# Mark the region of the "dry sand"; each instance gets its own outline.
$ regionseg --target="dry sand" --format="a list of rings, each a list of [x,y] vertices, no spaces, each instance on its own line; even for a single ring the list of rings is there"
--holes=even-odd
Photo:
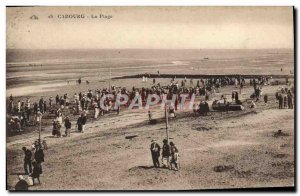
[[[200,189],[236,188],[253,187],[273,187],[294,186],[294,110],[286,109],[278,110],[274,94],[278,86],[268,86],[263,88],[263,93],[269,93],[269,102],[266,104],[261,101],[257,103],[257,109],[248,109],[246,100],[252,91],[252,87],[247,87],[243,92],[244,105],[247,110],[232,112],[211,112],[207,117],[194,117],[191,111],[178,112],[177,119],[170,119],[170,139],[179,147],[181,171],[175,171],[159,168],[152,168],[152,164],[149,147],[152,138],[157,139],[161,145],[165,135],[165,126],[164,121],[154,125],[148,125],[147,112],[137,110],[131,111],[125,110],[118,116],[112,113],[96,121],[88,121],[86,133],[76,133],[74,129],[74,121],[70,138],[52,138],[51,133],[52,128],[48,126],[43,127],[43,138],[47,141],[49,149],[45,151],[45,162],[43,166],[42,184],[29,188],[33,190],[167,190]],[[29,146],[37,137],[38,132],[34,131],[24,135],[18,135],[7,138],[7,185],[10,190],[17,181],[17,174],[23,172],[23,157],[22,146]],[[154,119],[163,117],[163,110],[156,107],[153,114]],[[287,135],[276,137],[275,133],[279,128]],[[230,93],[235,87],[223,88],[221,93]],[[125,136],[137,135],[137,137],[125,140]]]

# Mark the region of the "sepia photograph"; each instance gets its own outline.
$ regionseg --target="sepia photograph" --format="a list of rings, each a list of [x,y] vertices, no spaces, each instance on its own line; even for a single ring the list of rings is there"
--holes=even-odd
[[[214,190],[295,190],[295,88],[294,7],[289,6],[100,6],[6,6],[6,190],[11,191],[191,191]]]

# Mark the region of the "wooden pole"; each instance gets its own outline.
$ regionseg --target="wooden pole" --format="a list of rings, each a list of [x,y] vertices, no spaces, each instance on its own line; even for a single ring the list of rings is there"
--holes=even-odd
[[[111,69],[110,67],[110,71],[109,82],[109,92],[111,89]]]
[[[166,126],[166,131],[167,141],[169,144],[169,139],[168,126],[168,116],[167,107],[167,103],[165,103],[165,112]]]
[[[40,119],[40,123],[39,136],[39,142],[41,142],[41,121]]]
[[[42,118],[42,114],[40,112],[40,116],[39,119],[40,117],[39,121],[40,119],[40,123],[39,136],[39,144],[41,141],[41,134],[42,122],[41,123]]]

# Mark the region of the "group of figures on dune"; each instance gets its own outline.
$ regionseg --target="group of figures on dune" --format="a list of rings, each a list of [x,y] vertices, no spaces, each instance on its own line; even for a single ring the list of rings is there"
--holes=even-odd
[[[162,156],[161,160],[162,166],[162,168],[169,168],[167,169],[178,171],[180,165],[179,162],[179,151],[177,147],[174,143],[175,142],[168,142],[167,138],[163,140],[163,143],[162,150],[160,146],[155,139],[152,139],[150,147],[151,155],[154,167],[156,168],[160,168],[161,165],[159,159],[160,155]]]

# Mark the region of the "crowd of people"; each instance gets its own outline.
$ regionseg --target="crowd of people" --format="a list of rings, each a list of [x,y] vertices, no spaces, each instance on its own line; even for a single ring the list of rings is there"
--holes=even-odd
[[[69,117],[63,115],[63,110],[68,110],[72,113],[79,116],[77,120],[77,127],[79,132],[83,132],[87,119],[87,114],[93,112],[93,118],[96,119],[100,116],[102,116],[111,111],[115,111],[118,115],[121,109],[121,105],[117,103],[116,97],[119,95],[126,95],[129,100],[120,100],[123,106],[128,106],[134,101],[136,96],[140,96],[143,106],[145,106],[149,95],[157,95],[162,99],[166,95],[167,100],[172,100],[171,108],[175,111],[183,108],[182,102],[183,97],[180,95],[187,95],[187,99],[191,99],[193,95],[206,97],[201,101],[199,105],[194,105],[194,112],[198,111],[200,115],[205,115],[209,110],[207,103],[211,96],[222,87],[228,85],[234,85],[241,90],[246,85],[246,80],[241,75],[227,77],[219,76],[198,80],[190,79],[189,84],[187,79],[179,80],[173,77],[168,85],[163,86],[154,79],[151,87],[136,88],[134,85],[130,90],[125,87],[117,87],[113,85],[109,88],[105,88],[75,93],[72,98],[66,93],[62,95],[56,95],[55,99],[51,96],[48,103],[42,96],[39,101],[32,104],[29,97],[24,101],[18,100],[16,104],[11,94],[9,98],[7,111],[8,113],[8,129],[20,132],[24,126],[35,126],[38,122],[38,113],[43,114],[47,112],[56,114],[53,124],[53,135],[60,137],[62,136],[61,129],[64,123],[67,130],[65,135],[69,136],[71,126]],[[262,86],[270,83],[270,78],[266,77],[258,77],[250,80],[250,85],[254,87],[254,92],[252,98],[259,100],[262,95]],[[292,93],[286,92],[284,96],[280,92],[276,97],[281,104],[280,108],[284,108],[285,98],[289,109],[293,104],[291,103]],[[238,92],[232,93],[232,100],[239,101]]]
[[[293,87],[289,89],[289,88],[286,87],[286,88],[281,87],[276,93],[275,95],[276,99],[277,100],[279,105],[279,109],[284,109],[288,108],[289,109],[293,109],[294,107],[294,89]]]
[[[44,114],[49,109],[45,100],[44,100],[42,96],[39,101],[32,104],[30,99],[28,96],[25,101],[18,100],[16,104],[14,103],[14,99],[12,95],[11,94],[8,101],[7,114],[7,129],[12,130],[17,132],[21,132],[23,127],[25,127],[34,126],[38,124],[40,116],[40,114]]]

